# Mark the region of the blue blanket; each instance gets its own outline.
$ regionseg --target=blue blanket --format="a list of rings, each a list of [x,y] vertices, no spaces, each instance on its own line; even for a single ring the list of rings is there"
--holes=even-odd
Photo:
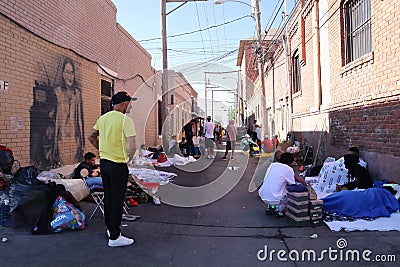
[[[391,213],[396,212],[399,208],[399,201],[388,191],[381,188],[371,188],[361,191],[353,191],[345,190],[337,192],[323,198],[323,209],[324,211],[336,213],[342,216],[350,216],[354,218],[363,218],[367,217],[371,218],[384,217],[389,217]]]

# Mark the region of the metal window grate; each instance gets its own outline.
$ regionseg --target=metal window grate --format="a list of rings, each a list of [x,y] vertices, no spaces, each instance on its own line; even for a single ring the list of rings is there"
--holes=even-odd
[[[345,62],[346,64],[372,51],[371,36],[371,0],[350,0],[345,2],[343,6],[345,29],[346,42],[345,51]]]

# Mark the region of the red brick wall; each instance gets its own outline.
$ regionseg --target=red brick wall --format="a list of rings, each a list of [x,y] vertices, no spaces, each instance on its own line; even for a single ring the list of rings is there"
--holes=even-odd
[[[135,122],[138,133],[138,143],[144,142],[148,145],[155,145],[159,143],[157,132],[157,115],[156,108],[160,90],[160,83],[153,78],[155,72],[151,65],[151,57],[121,26],[116,23],[116,9],[111,0],[95,0],[66,2],[58,0],[52,1],[11,0],[0,2],[0,13],[5,15],[4,21],[1,25],[4,29],[0,34],[5,41],[1,44],[0,71],[0,80],[7,80],[10,84],[10,90],[0,93],[8,96],[5,104],[2,100],[1,107],[6,106],[6,115],[2,116],[2,125],[0,129],[0,142],[9,145],[17,154],[24,164],[29,164],[30,158],[29,148],[32,144],[29,127],[29,109],[33,104],[33,89],[35,79],[41,84],[49,82],[52,86],[62,78],[60,69],[65,58],[71,58],[75,64],[76,72],[76,77],[82,90],[82,102],[84,113],[90,111],[89,115],[85,113],[83,134],[85,139],[100,114],[101,109],[100,94],[101,77],[115,82],[115,92],[125,90],[132,94],[139,95],[139,100],[135,102],[132,117]],[[25,130],[23,135],[24,141],[21,141],[18,130],[16,139],[14,132],[9,133],[12,127]],[[101,76],[101,72],[96,62],[111,71],[109,75]],[[86,140],[82,150],[94,150]],[[23,106],[22,111],[14,109],[20,102]],[[14,86],[20,82],[17,92]],[[69,158],[70,164],[74,160]],[[61,164],[68,164],[67,160]],[[8,16],[13,21],[8,21]]]
[[[118,35],[116,20],[116,7],[110,0],[62,1],[60,0],[9,0],[0,2],[0,12],[21,24],[22,26],[35,33],[47,40],[63,47],[71,49],[84,56],[92,60],[97,61],[102,64],[113,70],[117,67],[117,59],[116,54],[119,46],[117,37]]]
[[[301,67],[302,90],[300,94],[295,94],[293,101],[293,131],[301,132],[317,147],[321,136],[321,147],[327,151],[319,151],[319,155],[339,157],[344,154],[351,145],[360,147],[362,156],[366,159],[369,165],[369,169],[375,178],[382,178],[400,181],[398,174],[400,170],[400,136],[399,132],[400,118],[399,102],[400,96],[400,69],[399,65],[400,45],[400,20],[396,19],[400,14],[400,2],[395,0],[379,1],[371,1],[372,52],[346,65],[343,60],[343,30],[341,14],[341,1],[327,0],[328,20],[323,26],[328,28],[329,49],[325,50],[321,49],[320,53],[329,53],[329,66],[322,64],[321,68],[329,68],[330,81],[320,80],[324,86],[323,94],[330,94],[326,99],[330,99],[330,103],[323,103],[319,110],[314,107],[314,54],[313,49],[312,12],[307,13],[304,7],[301,12],[305,24],[304,38],[301,37],[301,16],[294,16],[290,25],[291,35],[290,44],[292,53],[304,45],[307,62]],[[288,95],[288,92],[280,92],[283,88],[278,86],[285,77],[284,66],[276,64],[275,75],[275,103],[283,95]],[[266,73],[267,95],[271,96],[272,70]],[[282,54],[277,53],[274,58],[277,63],[282,59]],[[318,1],[305,1],[305,5],[314,3]],[[305,44],[298,43],[303,39]],[[319,1],[321,5],[327,2]]]
[[[47,42],[17,25],[4,16],[0,15],[0,38],[6,41],[0,43],[0,80],[7,81],[9,85],[7,90],[0,90],[0,143],[7,145],[14,151],[16,159],[20,161],[22,167],[36,163],[40,167],[53,166],[60,163],[64,165],[76,162],[80,158],[74,157],[79,148],[83,153],[91,149],[86,140],[86,135],[92,127],[87,121],[94,121],[99,112],[92,112],[100,109],[100,77],[97,71],[97,65],[82,58],[69,50]],[[82,116],[75,118],[74,113],[64,109],[58,109],[57,98],[54,93],[58,85],[62,84],[62,64],[66,58],[72,59],[75,69],[75,77],[78,89],[81,93]],[[80,125],[76,127],[80,132],[78,137],[75,132],[70,136],[64,134],[62,139],[65,144],[72,144],[74,148],[57,151],[57,135],[60,140],[61,134],[56,134],[57,118],[70,112],[70,119]],[[81,140],[81,145],[77,144],[77,139]],[[72,124],[65,123],[69,128]],[[61,107],[67,108],[68,104]]]

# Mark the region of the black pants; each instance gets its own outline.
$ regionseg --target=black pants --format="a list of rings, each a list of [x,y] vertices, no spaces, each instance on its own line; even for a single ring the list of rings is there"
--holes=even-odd
[[[193,156],[195,154],[194,149],[195,151],[193,140],[191,139],[187,139],[187,143],[186,154],[188,154],[184,156],[187,156],[191,155]]]
[[[104,195],[104,208],[105,224],[110,233],[110,239],[114,240],[118,238],[120,234],[120,227],[122,218],[124,201],[127,187],[128,176],[129,174],[128,168],[126,163],[116,163],[105,159],[101,159],[100,161],[102,181],[103,181]]]

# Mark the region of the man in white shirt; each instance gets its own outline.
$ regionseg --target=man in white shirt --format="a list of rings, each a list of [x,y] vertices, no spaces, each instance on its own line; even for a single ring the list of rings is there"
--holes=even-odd
[[[211,117],[209,116],[207,117],[207,121],[204,125],[205,135],[206,140],[205,141],[205,147],[207,151],[207,158],[214,158],[214,127],[215,127],[213,122],[211,122]]]
[[[293,155],[289,153],[283,153],[280,158],[279,162],[275,162],[271,164],[267,171],[265,175],[263,184],[259,190],[259,195],[262,201],[268,205],[267,214],[272,214],[271,210],[276,212],[276,215],[282,217],[287,207],[287,190],[286,186],[294,184],[297,182],[304,184],[306,183],[295,175],[294,171],[292,167],[295,161]]]

